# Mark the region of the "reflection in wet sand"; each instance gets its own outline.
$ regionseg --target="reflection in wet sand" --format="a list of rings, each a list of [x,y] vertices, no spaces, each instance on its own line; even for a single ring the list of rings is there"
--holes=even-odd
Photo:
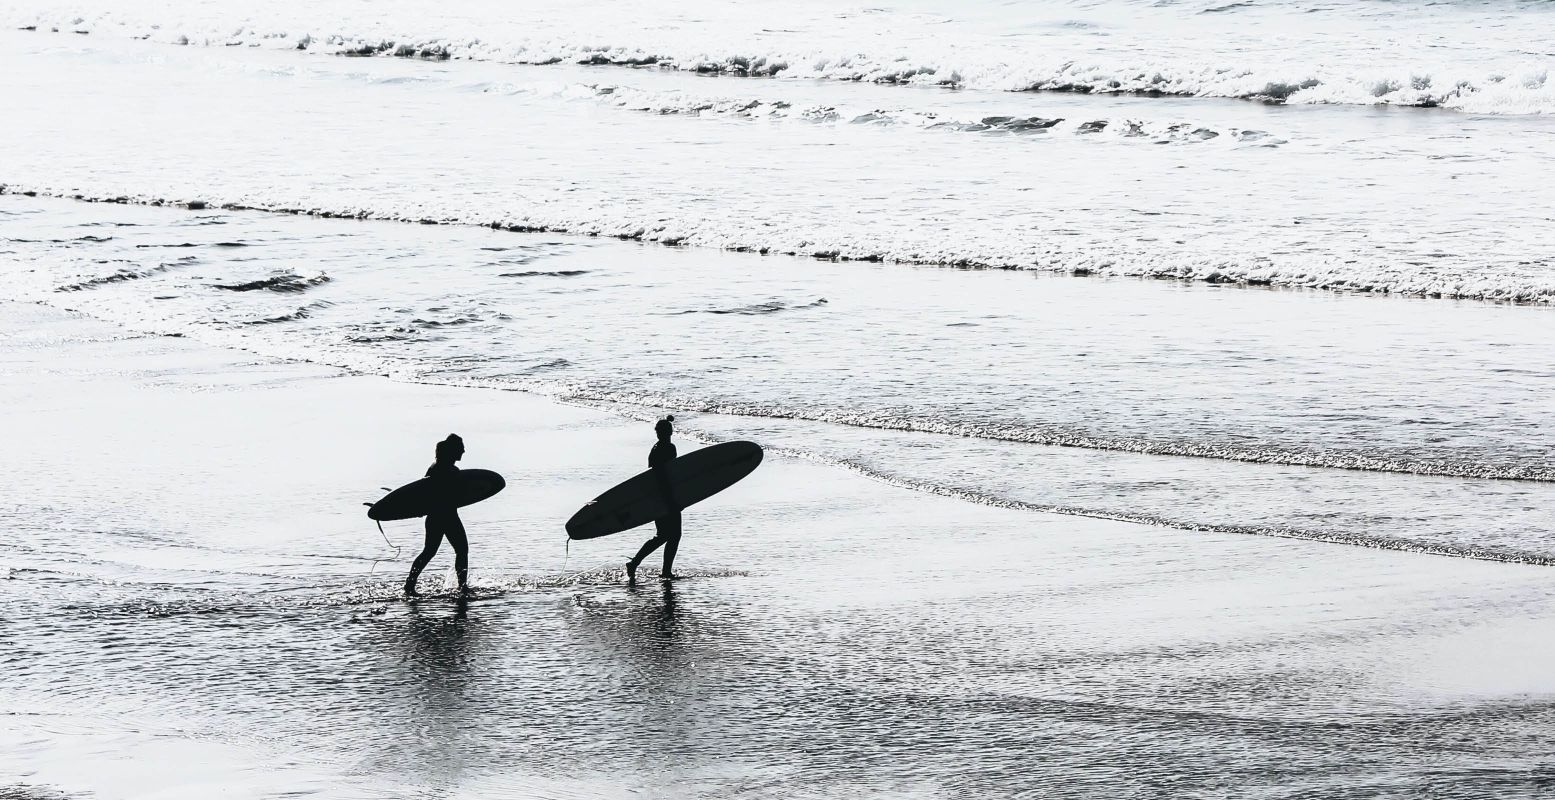
[[[371,738],[379,751],[370,758],[386,770],[404,771],[428,789],[451,789],[463,783],[473,756],[478,765],[481,755],[472,751],[484,704],[470,684],[482,657],[481,621],[469,619],[469,603],[461,598],[449,602],[439,597],[407,603],[404,617],[382,622],[387,674],[362,676],[366,681],[386,681],[389,685],[383,696],[388,707],[379,719],[387,733]]]

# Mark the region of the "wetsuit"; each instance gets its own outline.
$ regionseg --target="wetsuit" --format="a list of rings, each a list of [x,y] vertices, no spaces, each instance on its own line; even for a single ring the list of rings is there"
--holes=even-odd
[[[417,579],[422,571],[438,551],[442,539],[446,538],[455,550],[455,568],[460,588],[467,587],[468,546],[464,527],[452,502],[458,483],[453,479],[461,471],[452,463],[437,462],[430,467],[425,476],[436,482],[439,497],[449,498],[449,504],[435,509],[425,517],[425,538],[423,550],[414,560],[406,585],[406,593],[413,593]]]
[[[681,513],[675,502],[667,480],[667,476],[661,476],[666,499],[673,510],[668,514],[655,520],[656,536],[644,544],[632,561],[634,567],[660,546],[664,547],[663,575],[670,575],[682,532],[682,522]],[[648,461],[650,468],[657,469],[675,458],[678,452],[672,442],[660,441],[655,444],[650,452]]]

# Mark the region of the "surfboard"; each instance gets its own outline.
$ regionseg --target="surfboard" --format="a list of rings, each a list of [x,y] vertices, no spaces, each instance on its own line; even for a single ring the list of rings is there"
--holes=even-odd
[[[627,530],[650,522],[675,511],[665,501],[660,477],[651,468],[617,485],[583,506],[566,524],[567,535],[574,540],[591,539]],[[666,471],[671,490],[682,509],[721,492],[753,472],[762,461],[763,452],[760,446],[747,440],[718,444],[698,450],[672,460],[658,469]]]
[[[368,512],[369,518],[376,521],[391,521],[425,516],[439,499],[431,478],[423,478],[396,489],[369,507]],[[461,469],[453,479],[458,483],[454,506],[459,507],[467,506],[492,497],[505,487],[505,480],[497,472],[481,469]]]

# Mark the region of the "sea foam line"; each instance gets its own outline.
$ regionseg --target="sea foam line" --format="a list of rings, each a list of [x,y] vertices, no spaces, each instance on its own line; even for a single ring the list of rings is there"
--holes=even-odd
[[[1285,526],[1261,526],[1208,523],[1163,516],[1021,501],[963,487],[937,484],[893,474],[858,462],[807,451],[769,447],[769,451],[843,468],[893,486],[999,508],[1127,522],[1187,531],[1222,533],[1294,539],[1376,549],[1535,566],[1555,566],[1555,557],[1525,550],[1454,545],[1418,542],[1398,537],[1311,530]]]
[[[854,460],[797,448],[764,447],[767,452],[844,469],[891,486],[997,508],[1117,521],[1186,531],[1265,536],[1411,553],[1536,566],[1555,566],[1555,556],[1512,548],[1495,548],[1419,542],[1400,537],[1312,530],[1293,527],[1208,523],[1158,515],[1024,501],[956,485],[940,484],[904,476]],[[414,382],[466,388],[491,388],[540,394],[562,403],[603,411],[640,422],[652,422],[660,409],[680,410],[672,407],[571,395],[555,395],[526,388],[483,385],[418,378]],[[733,440],[729,438],[677,423],[677,434],[708,445]]]
[[[1500,465],[1471,460],[1425,459],[1361,453],[1267,447],[1249,447],[1216,442],[1165,441],[1135,437],[1102,435],[1054,425],[928,419],[885,411],[863,411],[820,408],[804,408],[715,400],[700,401],[650,392],[602,391],[561,384],[534,383],[529,390],[563,399],[599,403],[623,403],[688,412],[782,420],[788,419],[898,432],[923,433],[984,440],[1159,456],[1199,458],[1221,461],[1471,479],[1555,482],[1555,466],[1532,464]]]
[[[820,125],[863,125],[998,136],[1023,136],[1035,140],[1060,135],[1114,141],[1137,141],[1155,144],[1214,144],[1234,146],[1278,147],[1288,141],[1265,130],[1233,127],[1217,128],[1190,122],[1098,117],[1094,115],[1045,117],[1030,115],[989,113],[961,115],[912,109],[803,104],[771,99],[698,96],[679,91],[650,91],[621,84],[572,84],[547,90],[509,85],[489,87],[485,90],[571,99],[584,98],[622,109],[657,115],[803,122]]]
[[[480,227],[524,233],[545,232],[673,245],[687,245],[766,255],[787,255],[837,261],[885,262],[966,269],[1034,271],[1068,275],[1164,279],[1257,287],[1277,287],[1555,306],[1555,275],[1473,275],[1405,269],[1395,264],[1363,264],[1296,261],[1282,264],[1259,256],[1245,261],[1213,257],[1155,259],[1123,252],[1066,251],[1046,242],[1011,242],[1009,247],[986,247],[980,252],[962,242],[942,241],[934,248],[849,236],[828,239],[803,230],[785,231],[705,228],[692,221],[622,215],[594,207],[555,210],[543,205],[523,214],[494,218],[458,210],[433,216],[395,208],[302,206],[282,198],[179,198],[141,194],[84,191],[76,188],[0,183],[0,196],[7,193],[91,202],[291,214],[327,218],[360,219]]]

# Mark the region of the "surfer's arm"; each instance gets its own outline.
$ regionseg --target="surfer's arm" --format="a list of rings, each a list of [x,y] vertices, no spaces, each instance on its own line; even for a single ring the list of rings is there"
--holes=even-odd
[[[442,467],[435,465],[428,472],[426,477],[431,480],[434,491],[434,496],[446,503],[439,503],[439,512],[457,514],[457,503],[455,499],[458,492],[459,484],[457,477],[460,470],[456,467]]]
[[[676,496],[666,467],[677,455],[674,445],[660,442],[653,447],[649,455],[649,466],[654,474],[666,503],[672,510],[679,511],[681,507]]]
[[[681,507],[675,495],[668,471],[661,465],[655,465],[652,469],[666,503],[672,510],[679,511]]]

